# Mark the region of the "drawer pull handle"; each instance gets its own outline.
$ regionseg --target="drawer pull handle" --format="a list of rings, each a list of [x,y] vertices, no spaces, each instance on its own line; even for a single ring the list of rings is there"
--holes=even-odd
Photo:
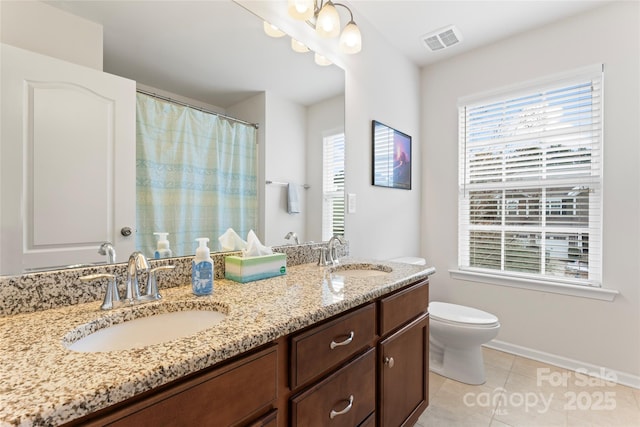
[[[388,357],[388,356],[384,358],[384,364],[388,366],[389,368],[393,368],[395,363],[395,362],[393,357]]]
[[[343,341],[342,342],[338,342],[332,341],[330,345],[330,348],[333,349],[340,346],[344,346],[350,344],[353,340],[355,334],[354,331],[351,331],[349,337]]]
[[[343,410],[339,411],[332,410],[330,414],[330,418],[332,419],[336,417],[337,416],[345,414],[350,411],[353,405],[354,396],[350,395],[348,404]]]

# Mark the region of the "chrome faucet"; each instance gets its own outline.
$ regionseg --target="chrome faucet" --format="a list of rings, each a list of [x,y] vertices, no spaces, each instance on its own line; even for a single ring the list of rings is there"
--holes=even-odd
[[[100,245],[98,252],[101,255],[106,255],[107,257],[107,262],[108,264],[112,264],[116,263],[116,252],[114,247],[111,242],[105,242]]]
[[[286,240],[293,239],[296,245],[299,245],[299,240],[297,234],[294,232],[288,232],[285,236],[285,238]]]
[[[339,264],[339,261],[337,253],[336,245],[335,244],[337,240],[341,245],[347,244],[343,237],[338,235],[333,235],[329,241],[327,247],[327,253],[328,261],[331,265],[335,265]]]
[[[119,307],[122,304],[120,299],[119,292],[117,287],[116,278],[114,274],[93,274],[89,275],[80,277],[80,281],[86,282],[105,278],[108,279],[108,282],[103,303],[102,302],[101,309],[106,310]]]
[[[128,303],[133,304],[140,300],[139,274],[142,269],[147,274],[149,270],[149,264],[147,259],[142,252],[136,251],[131,254],[128,260],[126,282],[126,294],[125,301]]]
[[[79,277],[81,281],[86,282],[101,279],[108,279],[108,283],[103,303],[100,308],[104,310],[120,307],[124,304],[130,305],[159,300],[162,298],[158,289],[158,273],[169,270],[174,268],[174,265],[163,265],[150,269],[148,260],[142,252],[137,251],[131,254],[128,260],[126,282],[126,296],[124,301],[120,299],[120,295],[117,285],[115,274],[95,274]],[[140,273],[147,273],[146,295],[140,296]]]

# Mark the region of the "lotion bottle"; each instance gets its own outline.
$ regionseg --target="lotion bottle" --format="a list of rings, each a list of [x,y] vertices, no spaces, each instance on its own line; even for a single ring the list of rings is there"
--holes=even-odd
[[[169,241],[166,239],[169,233],[163,232],[155,232],[154,235],[158,236],[157,248],[154,254],[154,259],[168,258],[172,256],[172,250],[171,252]]]
[[[199,244],[192,262],[192,293],[197,296],[210,295],[213,293],[213,261],[210,255],[210,250],[207,245],[209,238],[197,238],[196,240]]]

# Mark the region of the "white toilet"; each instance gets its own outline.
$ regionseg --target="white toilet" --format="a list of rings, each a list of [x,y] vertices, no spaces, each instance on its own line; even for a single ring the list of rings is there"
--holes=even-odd
[[[444,376],[468,384],[482,384],[486,381],[481,345],[496,337],[500,328],[500,324],[497,317],[489,313],[470,307],[441,302],[429,302],[430,325],[430,370]]]
[[[430,315],[430,370],[443,376],[465,383],[474,385],[483,384],[486,380],[481,345],[496,337],[501,327],[498,318],[492,314],[471,307],[441,302],[430,302],[428,310]],[[422,265],[426,264],[425,259],[413,257],[391,259],[391,261]]]

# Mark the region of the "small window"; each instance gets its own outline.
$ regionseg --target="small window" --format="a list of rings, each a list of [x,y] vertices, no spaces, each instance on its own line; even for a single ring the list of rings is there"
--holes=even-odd
[[[338,133],[327,136],[323,138],[323,197],[322,220],[322,236],[323,240],[328,240],[334,235],[344,236],[345,208],[344,183],[345,133]]]
[[[556,77],[533,82],[486,96],[462,99],[459,106],[459,266],[463,270],[594,286],[601,286],[602,114],[602,66],[598,65]]]

